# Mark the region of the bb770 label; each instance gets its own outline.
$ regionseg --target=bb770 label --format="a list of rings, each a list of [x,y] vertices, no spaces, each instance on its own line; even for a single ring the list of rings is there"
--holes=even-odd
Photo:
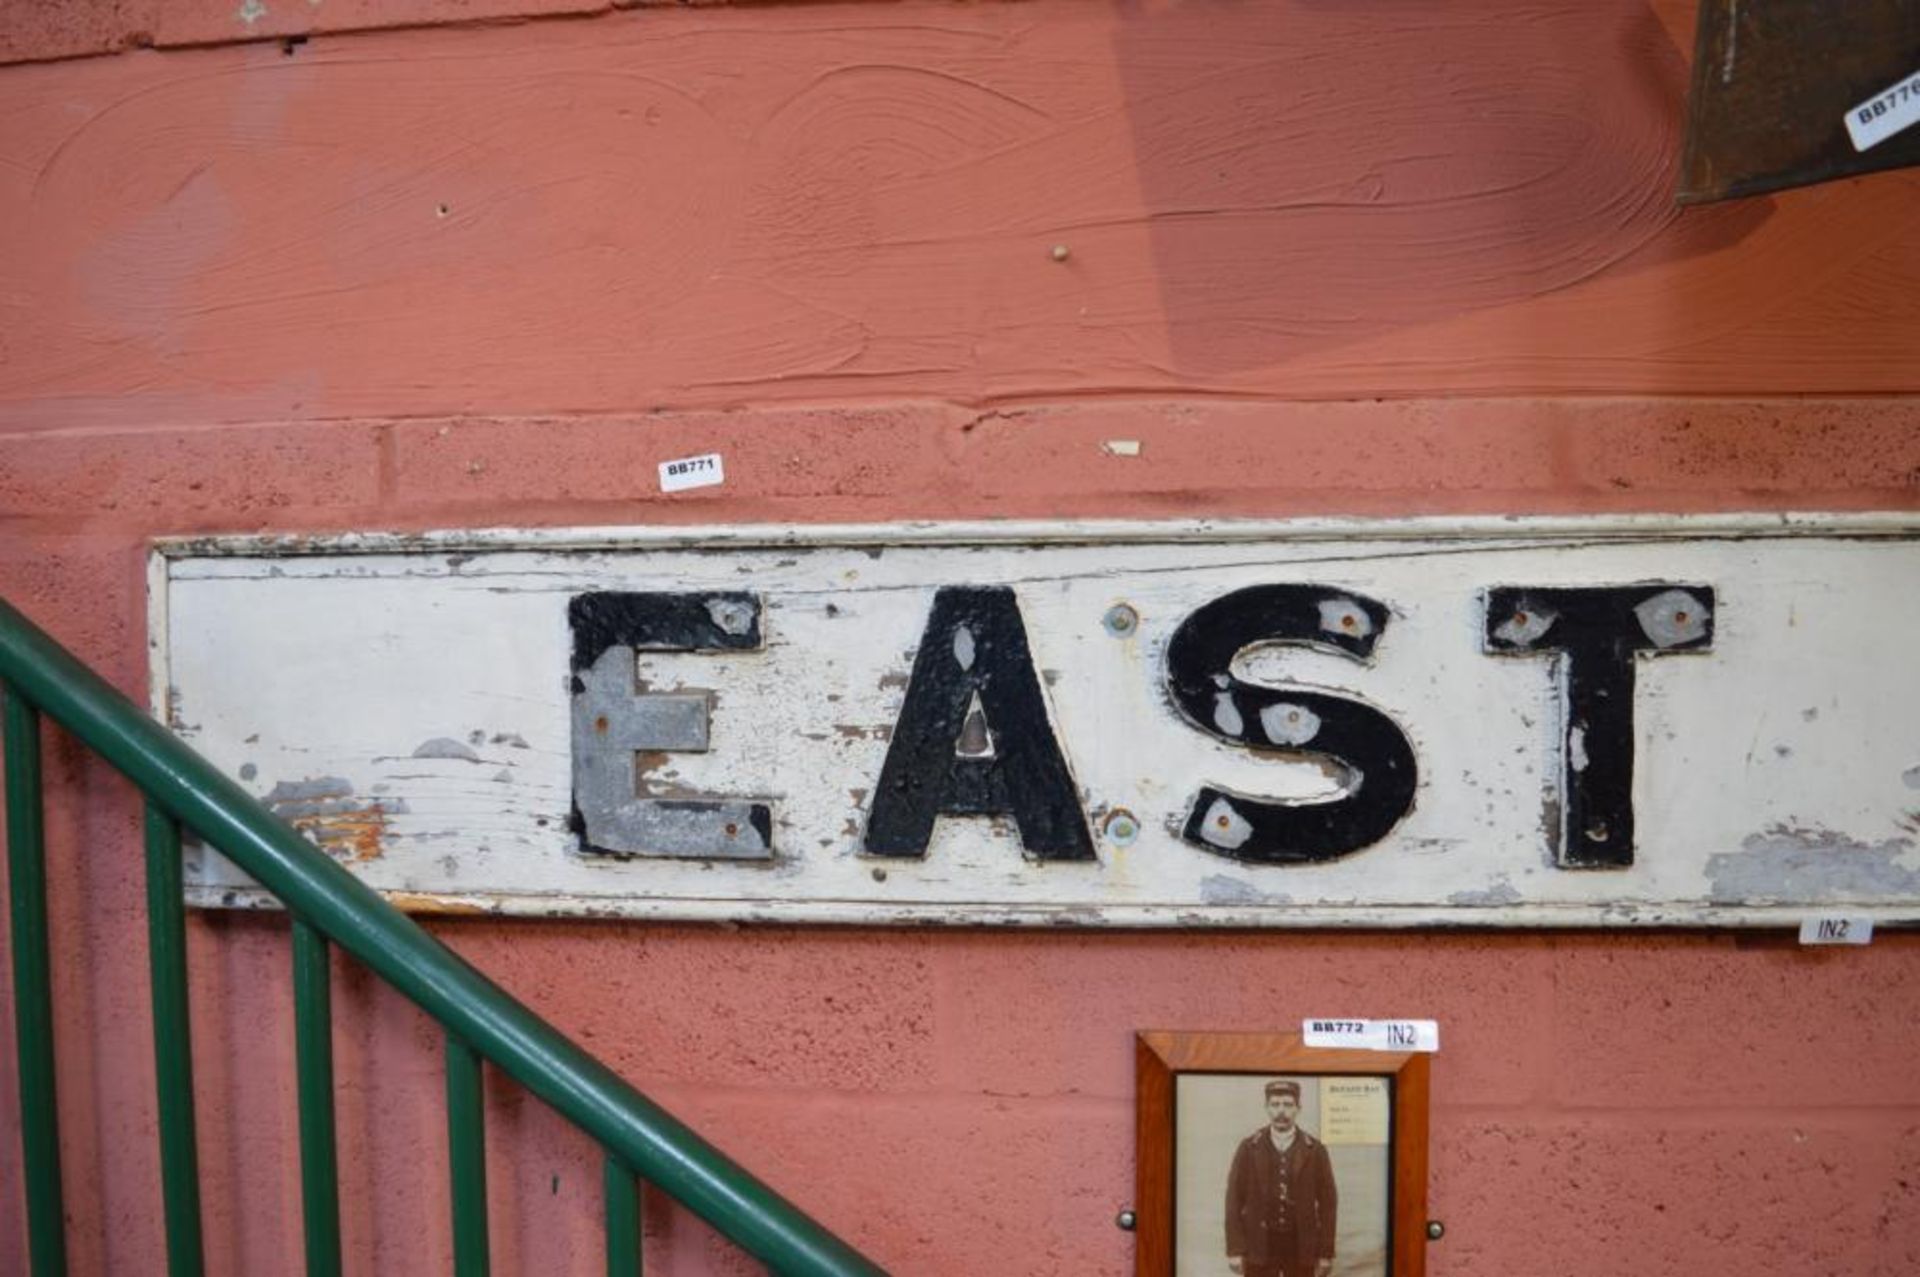
[[[1856,152],[1863,152],[1920,121],[1920,71],[1917,71],[1848,110],[1844,119]]]

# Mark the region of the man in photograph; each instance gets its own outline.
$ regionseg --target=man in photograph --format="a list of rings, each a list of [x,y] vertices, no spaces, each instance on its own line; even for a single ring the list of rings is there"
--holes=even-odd
[[[1231,1271],[1244,1277],[1330,1277],[1336,1236],[1337,1196],[1329,1154],[1323,1143],[1298,1126],[1302,1092],[1297,1081],[1279,1078],[1265,1085],[1266,1124],[1238,1144],[1228,1177],[1225,1204],[1226,1253]]]

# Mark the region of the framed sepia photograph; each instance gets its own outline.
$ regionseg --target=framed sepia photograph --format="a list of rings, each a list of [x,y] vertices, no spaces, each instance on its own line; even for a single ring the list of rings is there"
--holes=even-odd
[[[1429,1057],[1425,1053],[1308,1049],[1297,1034],[1143,1032],[1137,1036],[1137,1274],[1141,1277],[1419,1277],[1425,1269]]]

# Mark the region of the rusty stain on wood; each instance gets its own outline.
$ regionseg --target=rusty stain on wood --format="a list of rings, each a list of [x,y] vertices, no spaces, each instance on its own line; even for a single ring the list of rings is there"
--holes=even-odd
[[[467,898],[417,892],[391,891],[382,894],[389,903],[407,913],[432,914],[455,916],[486,916],[499,912],[497,906]]]
[[[385,853],[383,843],[391,812],[405,809],[404,800],[381,798],[361,802],[350,783],[339,777],[330,776],[278,782],[263,800],[269,808],[327,852],[349,863],[359,863],[379,858]]]

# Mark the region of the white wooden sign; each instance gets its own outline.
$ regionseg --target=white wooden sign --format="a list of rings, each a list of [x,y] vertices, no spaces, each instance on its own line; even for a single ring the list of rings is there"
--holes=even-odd
[[[712,919],[1175,926],[1797,924],[1811,914],[1920,920],[1920,522],[1870,515],[596,530],[178,541],[157,545],[152,576],[155,704],[176,730],[370,883],[411,908]],[[205,905],[264,903],[230,864],[202,853],[188,867],[193,900]]]

